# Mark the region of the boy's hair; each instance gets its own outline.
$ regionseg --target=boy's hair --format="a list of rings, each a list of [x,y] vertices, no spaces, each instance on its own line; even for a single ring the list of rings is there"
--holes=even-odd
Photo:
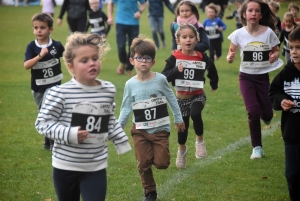
[[[177,40],[178,40],[180,36],[180,32],[184,29],[189,29],[193,31],[198,40],[199,41],[200,41],[200,37],[198,32],[195,26],[187,23],[182,23],[184,24],[179,25],[175,33],[175,36]]]
[[[299,8],[300,9],[298,5],[292,2],[292,3],[289,4],[288,9],[290,12],[292,8],[293,8],[299,12]]]
[[[269,2],[269,4],[268,2],[269,6],[273,7],[276,12],[278,12],[280,8],[280,3],[273,1]]]
[[[245,26],[247,25],[247,22],[243,14],[246,13],[248,3],[250,2],[254,2],[260,5],[262,18],[260,19],[259,24],[261,25],[270,27],[273,31],[276,31],[277,18],[275,13],[272,12],[268,4],[260,0],[248,0],[243,3],[241,8],[240,11],[240,15],[242,24]]]
[[[148,56],[152,57],[153,61],[155,59],[156,51],[156,47],[152,39],[148,38],[144,35],[141,35],[141,33],[138,37],[133,40],[131,45],[130,48],[130,57],[134,57],[136,53],[137,54],[143,56],[148,55]]]
[[[51,28],[53,27],[53,19],[49,14],[45,13],[38,13],[34,15],[31,20],[32,22],[37,21],[39,21],[47,23],[48,27]]]
[[[200,16],[198,10],[198,9],[194,3],[188,0],[182,0],[178,5],[176,11],[176,15],[179,16],[180,16],[179,8],[180,6],[185,5],[190,6],[192,12],[196,17],[196,18],[199,22]]]
[[[291,19],[293,24],[295,27],[298,26],[294,19],[294,15],[290,12],[286,12],[283,17],[283,21],[285,17],[286,18],[290,18]]]
[[[295,28],[291,33],[290,33],[288,37],[288,41],[299,41],[300,43],[300,27]]]
[[[99,34],[85,34],[77,32],[75,32],[67,38],[67,41],[65,46],[65,50],[63,54],[63,57],[65,64],[72,63],[75,57],[75,52],[79,47],[86,46],[94,47],[97,49],[100,61],[103,57],[108,51],[110,49],[108,43],[107,45],[106,40],[102,38]],[[68,72],[72,75],[71,71]]]
[[[220,13],[221,9],[221,7],[220,6],[213,3],[209,3],[211,4],[207,5],[207,8],[209,8],[213,10],[214,10],[215,14],[218,15]]]

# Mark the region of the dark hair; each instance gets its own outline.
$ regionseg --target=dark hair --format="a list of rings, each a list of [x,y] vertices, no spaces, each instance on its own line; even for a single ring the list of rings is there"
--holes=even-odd
[[[220,6],[213,3],[209,3],[211,4],[207,5],[207,8],[209,8],[213,10],[214,10],[214,11],[216,15],[216,16],[220,13],[221,9],[221,7]]]
[[[51,28],[53,27],[53,19],[49,14],[45,13],[37,13],[39,14],[35,14],[32,18],[31,20],[32,22],[37,21],[39,21],[47,23],[48,27]]]
[[[156,49],[156,47],[152,39],[148,38],[144,35],[141,35],[141,33],[138,37],[133,40],[131,45],[130,48],[130,57],[134,57],[136,53],[137,54],[142,56],[147,55],[155,59]]]
[[[244,16],[247,10],[248,3],[252,2],[256,3],[260,5],[262,18],[260,19],[259,24],[261,25],[270,27],[273,31],[276,31],[276,27],[275,24],[277,23],[277,19],[276,14],[273,13],[270,8],[268,4],[263,2],[262,0],[247,0],[247,1],[243,3],[240,11],[240,15],[242,24],[245,26],[247,25],[247,22]]]
[[[176,11],[177,16],[181,15],[180,14],[179,11],[179,7],[183,5],[187,5],[191,7],[191,10],[194,15],[195,15],[197,20],[199,21],[200,17],[198,10],[198,9],[194,3],[188,0],[184,0],[179,3],[177,8]]]
[[[300,27],[295,28],[289,35],[288,38],[289,41],[300,41]]]
[[[184,29],[189,29],[193,31],[195,35],[198,40],[199,41],[200,41],[200,37],[198,32],[195,26],[187,23],[182,23],[184,24],[180,24],[177,29],[175,33],[176,40],[177,38],[178,40],[180,36],[180,32]]]

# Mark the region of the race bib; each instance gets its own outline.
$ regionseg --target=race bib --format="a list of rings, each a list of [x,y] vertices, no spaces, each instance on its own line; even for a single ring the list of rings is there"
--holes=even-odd
[[[106,140],[108,133],[108,125],[110,116],[113,115],[113,108],[111,104],[82,102],[75,105],[72,112],[71,126],[73,127],[80,126],[82,130],[86,130],[90,133],[89,134],[88,138],[82,143],[98,143],[103,142]]]
[[[55,58],[52,59],[47,61],[42,62],[38,62],[37,64],[33,66],[33,73],[35,78],[36,85],[46,85],[54,83],[59,81],[63,79],[63,75],[61,71],[61,70],[57,64],[59,64],[59,60]]]
[[[248,44],[247,44],[242,53],[242,59],[241,66],[244,67],[253,67],[257,68],[262,67],[270,67],[271,65],[271,63],[269,61],[269,54],[271,51],[271,46],[268,44],[264,44],[260,42],[253,42]]]
[[[201,61],[183,60],[177,59],[176,62],[176,66],[178,66],[180,62],[184,68],[182,73],[179,74],[175,80],[175,86],[184,87],[203,88],[204,84],[205,83],[201,80],[204,80],[203,76],[204,76],[203,70],[204,71],[206,67],[206,62]]]
[[[158,127],[163,125],[170,124],[170,121],[167,108],[167,101],[165,96],[154,98],[153,98],[146,100],[139,101],[132,103],[132,106],[135,119],[135,124],[137,129],[146,129]]]

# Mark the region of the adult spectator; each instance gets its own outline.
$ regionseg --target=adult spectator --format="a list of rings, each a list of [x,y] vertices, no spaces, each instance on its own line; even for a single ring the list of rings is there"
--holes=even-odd
[[[110,0],[107,7],[108,19],[108,24],[111,25],[113,24],[113,9],[115,4],[117,4],[116,17],[116,36],[118,51],[118,55],[120,63],[117,69],[117,74],[123,74],[125,69],[127,75],[131,76],[132,74],[133,67],[129,61],[130,53],[129,49],[134,38],[138,37],[139,33],[139,20],[143,11],[145,10],[146,6],[146,0]],[[128,43],[128,52],[126,52],[126,39]]]
[[[66,11],[68,12],[67,21],[69,26],[70,32],[83,32],[87,31],[85,29],[87,21],[87,11],[90,10],[89,1],[87,0],[64,0],[61,9],[59,16],[57,20],[57,24],[59,27],[62,23],[63,16]]]

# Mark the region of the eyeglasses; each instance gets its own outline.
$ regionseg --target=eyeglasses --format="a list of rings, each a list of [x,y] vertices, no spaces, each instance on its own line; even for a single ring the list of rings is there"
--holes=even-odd
[[[148,56],[142,57],[144,56],[136,56],[138,57],[133,57],[134,60],[135,58],[138,62],[142,62],[144,60],[149,63],[153,61],[154,60],[150,57]]]

